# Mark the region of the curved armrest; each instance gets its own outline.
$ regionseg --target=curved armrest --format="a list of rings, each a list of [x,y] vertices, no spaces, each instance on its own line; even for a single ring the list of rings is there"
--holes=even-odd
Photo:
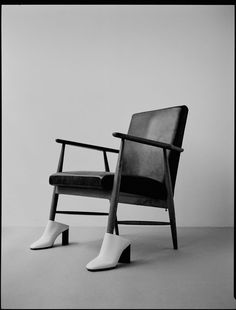
[[[58,143],[61,143],[66,145],[70,145],[80,147],[88,148],[96,150],[108,152],[119,153],[119,150],[117,149],[109,148],[101,146],[88,144],[77,142],[71,141],[60,139],[56,139],[57,144]]]
[[[170,150],[179,152],[183,152],[185,150],[183,149],[175,146],[171,144],[166,143],[152,140],[138,137],[137,136],[129,135],[117,132],[114,132],[113,135],[115,137],[131,141],[139,143],[148,145]]]

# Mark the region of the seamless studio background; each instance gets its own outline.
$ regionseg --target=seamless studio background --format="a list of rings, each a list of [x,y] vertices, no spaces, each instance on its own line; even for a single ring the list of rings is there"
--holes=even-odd
[[[4,5],[2,9],[2,147],[2,220],[3,226],[44,226],[48,218],[52,191],[48,181],[49,175],[56,171],[60,148],[54,139],[59,138],[119,148],[119,140],[111,136],[114,131],[127,132],[130,119],[133,113],[178,105],[188,105],[189,113],[183,145],[185,150],[181,157],[175,192],[177,226],[233,226],[233,183],[234,61],[234,7],[230,5],[160,5],[118,5],[44,6]],[[104,170],[102,153],[68,146],[65,155],[64,170]],[[91,198],[60,196],[58,209],[79,210],[108,210],[108,201]],[[165,219],[168,215],[161,210],[121,204],[118,211],[118,219]],[[105,226],[107,218],[58,215],[56,219],[75,226]],[[116,155],[109,155],[111,169],[115,169]]]

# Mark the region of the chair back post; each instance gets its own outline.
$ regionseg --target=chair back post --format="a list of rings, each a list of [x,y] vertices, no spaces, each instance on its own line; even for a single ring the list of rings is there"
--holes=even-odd
[[[104,159],[105,170],[106,172],[110,172],[108,161],[106,151],[103,151],[103,155]]]
[[[171,177],[169,164],[168,160],[167,149],[163,148],[164,165],[164,180],[167,192],[168,197],[171,196],[169,197],[173,198],[173,189]]]
[[[123,154],[124,146],[125,142],[124,139],[121,139],[120,146],[120,148],[117,161],[116,169],[114,177],[113,187],[111,197],[110,203],[110,207],[108,221],[107,229],[107,233],[113,234],[113,232],[117,219],[116,215],[119,196],[120,185],[121,181],[121,175],[123,160]]]
[[[64,156],[65,148],[65,144],[63,143],[61,147],[61,149],[58,165],[57,172],[61,172],[63,168]]]

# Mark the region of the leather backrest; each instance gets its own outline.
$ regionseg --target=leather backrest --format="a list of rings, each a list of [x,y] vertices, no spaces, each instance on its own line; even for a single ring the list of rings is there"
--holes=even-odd
[[[162,109],[133,114],[129,127],[128,134],[148,139],[172,144],[181,147],[183,139],[184,132],[188,111],[188,107],[184,106],[178,106]],[[125,141],[124,152],[124,159],[122,169],[122,173],[125,174],[137,175],[151,178],[164,183],[164,172],[163,151],[162,149],[129,141]],[[168,157],[173,189],[174,190],[177,171],[179,161],[180,153],[172,151],[168,151]]]

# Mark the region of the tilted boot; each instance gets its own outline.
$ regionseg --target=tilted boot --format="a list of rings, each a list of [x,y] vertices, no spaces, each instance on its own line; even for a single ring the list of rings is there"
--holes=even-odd
[[[49,248],[52,247],[57,237],[62,233],[62,245],[66,245],[68,244],[69,230],[69,226],[65,224],[54,221],[49,220],[41,237],[30,246],[30,249],[34,250],[43,249]]]
[[[130,241],[120,236],[108,233],[105,233],[105,234],[99,255],[94,259],[87,264],[86,267],[89,271],[94,271],[110,269],[114,268],[117,266],[118,262],[129,263],[130,263]]]

